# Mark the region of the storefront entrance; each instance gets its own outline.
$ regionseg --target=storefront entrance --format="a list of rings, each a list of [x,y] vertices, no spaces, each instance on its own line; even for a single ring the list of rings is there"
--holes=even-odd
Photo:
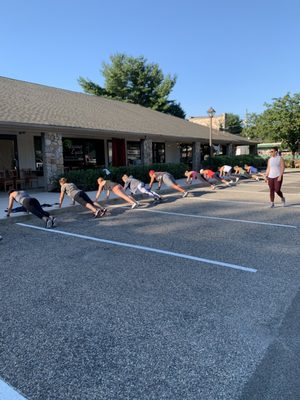
[[[0,170],[4,170],[8,171],[14,169],[18,167],[17,162],[17,145],[16,138],[15,136],[5,135],[1,135],[0,138]]]
[[[15,186],[16,180],[19,177],[18,168],[17,141],[16,136],[10,135],[1,135],[0,138],[0,191],[7,191]]]

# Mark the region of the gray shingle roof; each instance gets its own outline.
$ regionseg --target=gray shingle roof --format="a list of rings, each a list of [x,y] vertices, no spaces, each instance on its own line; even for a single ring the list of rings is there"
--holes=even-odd
[[[7,78],[0,76],[0,125],[37,126],[42,127],[46,130],[55,127],[63,130],[73,128],[77,130],[105,132],[110,134],[119,133],[136,136],[157,135],[176,140],[199,140],[207,143],[209,136],[209,128],[192,123],[182,119],[158,112],[141,106],[108,99],[101,97],[46,86]],[[252,142],[238,136],[213,130],[213,140],[217,143],[223,143],[248,144]]]

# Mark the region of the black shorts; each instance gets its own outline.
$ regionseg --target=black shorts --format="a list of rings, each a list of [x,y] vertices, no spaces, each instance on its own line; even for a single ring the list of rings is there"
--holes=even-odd
[[[88,203],[92,205],[93,205],[93,202],[89,197],[84,191],[80,191],[74,196],[74,200],[81,205],[85,207]]]

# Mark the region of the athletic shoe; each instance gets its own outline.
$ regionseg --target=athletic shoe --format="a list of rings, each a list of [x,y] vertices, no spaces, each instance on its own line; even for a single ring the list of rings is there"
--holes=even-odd
[[[270,208],[274,208],[274,203],[270,203],[272,204],[268,207]]]
[[[96,218],[100,216],[101,216],[101,209],[97,209],[97,210],[94,215],[94,218]]]
[[[255,181],[259,181],[259,178],[258,177],[254,178],[257,180]]]
[[[238,183],[240,179],[238,176],[236,179],[236,183]]]
[[[52,220],[53,219],[49,218],[46,220],[45,227],[47,228],[51,228],[52,226]]]
[[[108,209],[104,208],[101,210],[100,217],[104,216],[107,211],[107,210]]]
[[[284,196],[281,200],[283,207],[287,206],[286,205],[286,201]]]
[[[137,208],[139,205],[138,203],[134,203],[133,205],[132,203],[131,209]]]
[[[184,192],[182,197],[184,198],[188,196],[188,192],[186,191]]]
[[[55,217],[51,217],[52,227],[56,227],[56,223],[57,219]]]

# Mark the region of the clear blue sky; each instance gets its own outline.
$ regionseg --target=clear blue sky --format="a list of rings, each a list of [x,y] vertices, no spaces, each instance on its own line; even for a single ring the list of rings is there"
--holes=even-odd
[[[82,92],[77,80],[80,75],[103,85],[101,70],[102,62],[109,62],[109,55],[121,53],[136,57],[142,55],[150,62],[158,63],[164,74],[176,74],[178,79],[170,98],[179,102],[188,116],[206,115],[207,108],[213,106],[218,114],[229,112],[237,114],[244,118],[246,111],[260,113],[265,109],[263,104],[288,93],[300,92],[300,4],[299,0],[148,0],[11,0],[1,2],[0,27],[0,75],[12,78]]]

